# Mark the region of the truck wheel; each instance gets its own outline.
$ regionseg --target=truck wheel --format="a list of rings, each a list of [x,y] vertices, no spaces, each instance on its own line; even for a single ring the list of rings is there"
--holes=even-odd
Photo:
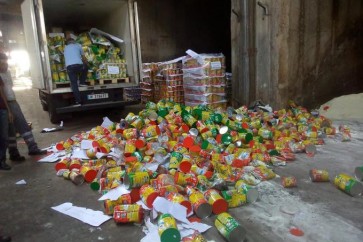
[[[50,110],[48,111],[49,115],[49,116],[51,123],[55,124],[59,124],[57,123],[61,120],[60,119],[59,115],[54,111],[56,110]]]
[[[43,111],[48,111],[48,105],[42,103],[42,105],[41,103]]]

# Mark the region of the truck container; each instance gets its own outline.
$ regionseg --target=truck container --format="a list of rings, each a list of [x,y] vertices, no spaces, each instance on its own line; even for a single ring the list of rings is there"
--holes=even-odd
[[[98,109],[117,108],[137,103],[137,100],[127,100],[123,98],[124,88],[137,86],[139,81],[139,66],[136,35],[134,3],[129,0],[105,0],[101,1],[93,0],[83,1],[61,0],[25,0],[21,6],[24,28],[24,32],[31,64],[31,69],[30,69],[33,87],[39,89],[39,96],[43,110],[48,111],[51,122],[54,123],[60,121],[63,115],[75,112]],[[111,39],[112,44],[120,48],[127,67],[127,78],[123,78],[98,81],[97,80],[86,87],[79,87],[83,102],[82,107],[73,106],[74,102],[73,94],[69,82],[58,83],[52,80],[52,76],[51,57],[49,51],[49,34],[54,33],[73,33],[76,35],[80,33],[90,31],[92,28],[110,34],[106,37]],[[113,41],[113,36],[123,40],[123,44],[117,41]]]

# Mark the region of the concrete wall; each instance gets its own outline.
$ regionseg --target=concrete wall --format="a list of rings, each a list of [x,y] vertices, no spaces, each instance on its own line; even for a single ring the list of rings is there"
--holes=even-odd
[[[227,68],[230,68],[231,45],[230,38],[230,0],[224,1],[216,0],[138,0],[138,10],[139,14],[142,60],[144,62],[152,62],[169,60],[184,55],[187,49],[191,49],[199,53],[218,53],[222,52],[227,58]]]
[[[235,98],[239,97],[243,101],[253,101],[252,98],[261,99],[265,102],[272,104],[274,108],[280,108],[286,105],[287,100],[291,99],[304,106],[314,108],[335,97],[347,94],[363,92],[363,29],[363,2],[359,0],[261,0],[257,1],[237,0],[231,5],[247,3],[250,10],[255,9],[253,20],[255,38],[248,47],[256,50],[256,54],[250,56],[256,74],[250,76],[250,80],[242,79],[234,79],[236,87],[245,86],[247,81],[253,88],[241,91],[246,95],[234,94]],[[236,64],[233,71],[236,77],[242,71],[236,62],[232,64]],[[233,51],[236,44],[241,44],[242,35],[238,39],[232,46]],[[268,14],[263,7],[258,5],[258,1],[268,8]],[[232,15],[232,30],[235,21]],[[247,91],[250,98],[246,99]]]

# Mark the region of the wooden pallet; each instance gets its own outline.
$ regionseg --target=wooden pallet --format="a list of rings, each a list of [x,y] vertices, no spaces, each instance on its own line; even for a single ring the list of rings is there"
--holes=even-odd
[[[58,88],[70,87],[70,82],[54,82],[55,87]]]
[[[93,86],[97,85],[97,80],[87,80],[86,82],[89,86]]]
[[[109,84],[127,83],[129,83],[129,78],[116,78],[112,79],[101,79],[97,80],[100,85]]]

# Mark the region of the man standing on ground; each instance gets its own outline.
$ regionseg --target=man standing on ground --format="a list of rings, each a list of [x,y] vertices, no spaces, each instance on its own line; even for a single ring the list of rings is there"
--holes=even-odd
[[[4,84],[0,76],[0,170],[10,170],[11,168],[6,162],[6,152],[8,144],[8,131],[9,123],[13,122],[13,118],[6,100],[6,98],[4,90]]]
[[[83,49],[80,44],[76,43],[72,38],[67,38],[67,44],[64,50],[65,64],[67,68],[67,72],[71,83],[71,87],[75,98],[76,106],[80,106],[82,103],[81,95],[78,86],[78,77],[79,79],[79,86],[87,86],[85,82],[86,81],[88,69],[87,65],[87,61],[84,55]]]
[[[15,129],[20,134],[26,143],[28,147],[28,155],[41,155],[46,154],[46,151],[40,150],[35,140],[30,127],[29,126],[16,99],[15,93],[12,88],[13,84],[10,72],[8,70],[7,56],[3,53],[0,53],[0,75],[4,83],[4,90],[8,105],[13,116],[13,124],[10,124],[9,129],[9,147],[10,160],[15,161],[24,161],[25,157],[21,156],[17,148],[16,137]],[[14,127],[10,126],[14,124]]]

